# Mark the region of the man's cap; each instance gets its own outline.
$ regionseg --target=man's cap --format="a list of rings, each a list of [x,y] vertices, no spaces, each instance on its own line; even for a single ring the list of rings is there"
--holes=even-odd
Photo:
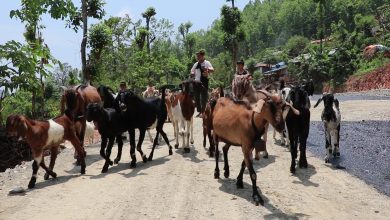
[[[122,81],[121,83],[120,81],[120,86],[126,86],[126,82]]]
[[[206,50],[202,49],[200,50],[197,52],[196,53],[197,56],[198,54],[201,55],[205,55],[205,51]]]
[[[244,65],[244,62],[242,58],[241,60],[237,61],[237,64],[241,64]]]

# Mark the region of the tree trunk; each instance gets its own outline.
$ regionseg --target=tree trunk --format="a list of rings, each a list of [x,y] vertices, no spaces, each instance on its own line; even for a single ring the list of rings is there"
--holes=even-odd
[[[39,116],[43,117],[46,117],[45,112],[45,85],[44,83],[42,74],[40,74],[40,82],[41,86],[40,90],[41,89],[40,93],[41,97],[41,107],[40,105],[41,113],[43,113]],[[43,62],[41,65],[41,68],[43,68]]]
[[[87,71],[86,54],[87,37],[88,29],[88,17],[87,13],[88,5],[87,0],[82,0],[82,8],[81,6],[82,12],[83,32],[83,36],[81,44],[81,59],[82,65],[83,81],[87,83],[88,84],[90,80],[89,72]]]
[[[235,8],[234,0],[230,0],[232,1],[232,8]]]
[[[146,21],[146,28],[148,32],[146,36],[147,46],[147,53],[150,54],[150,35],[149,31],[150,27],[150,18],[147,18]]]
[[[32,105],[31,114],[33,119],[36,119],[36,91],[37,90],[33,89],[32,94]]]

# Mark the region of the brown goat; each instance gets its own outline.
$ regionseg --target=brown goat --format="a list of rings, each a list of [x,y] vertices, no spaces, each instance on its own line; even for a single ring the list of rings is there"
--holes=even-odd
[[[250,80],[246,77],[240,76],[236,76],[234,80],[232,85],[233,89],[233,93],[236,98],[240,100],[244,100],[250,102],[251,105],[255,105],[258,101],[265,98],[264,94],[261,92],[255,89]],[[264,142],[267,143],[267,134],[269,123],[267,123],[265,127],[265,131],[262,137],[263,137]],[[266,146],[263,151],[264,151],[264,155],[263,158],[268,158],[268,154]],[[266,89],[272,90],[273,85],[269,85],[264,87]],[[256,152],[255,157],[256,160],[259,160],[260,156],[259,157],[259,152]]]
[[[224,96],[223,88],[222,87],[218,87],[218,88],[213,89],[211,93],[210,94],[210,98],[207,103],[204,112],[202,113],[202,117],[203,137],[203,146],[205,149],[206,145],[206,139],[208,136],[210,146],[209,151],[209,156],[213,158],[214,152],[214,143],[212,135],[212,129],[213,131],[212,122],[212,115],[216,102],[219,98]]]
[[[272,95],[264,91],[260,91],[266,96],[266,100],[261,99],[252,107],[245,102],[236,102],[227,98],[220,98],[217,103],[213,112],[212,124],[213,124],[214,133],[216,165],[214,176],[215,178],[219,178],[220,173],[219,172],[218,162],[219,158],[219,152],[218,145],[220,140],[227,144],[223,147],[224,163],[224,177],[229,178],[228,152],[230,145],[241,146],[244,157],[239,174],[237,178],[237,188],[243,188],[243,174],[246,166],[249,170],[250,175],[252,182],[253,192],[252,196],[257,206],[260,202],[262,206],[264,203],[257,189],[256,182],[256,174],[252,164],[252,155],[253,149],[259,150],[265,147],[265,142],[260,138],[264,131],[267,123],[271,123],[278,131],[284,130],[284,121],[282,115],[283,109],[287,107],[286,103],[277,95]]]
[[[70,141],[79,155],[78,158],[81,163],[81,174],[85,174],[85,152],[78,137],[77,138],[75,127],[70,117],[64,114],[64,115],[58,117],[47,121],[40,121],[28,119],[27,117],[20,115],[12,115],[7,118],[6,126],[7,132],[10,136],[15,136],[21,139],[25,139],[31,149],[34,160],[32,167],[33,171],[31,179],[28,185],[30,189],[35,187],[37,173],[40,165],[46,172],[45,179],[48,179],[49,175],[56,179],[57,174],[53,170],[59,145],[66,140]],[[51,151],[51,159],[49,168],[45,165],[43,157],[43,152],[49,148]]]

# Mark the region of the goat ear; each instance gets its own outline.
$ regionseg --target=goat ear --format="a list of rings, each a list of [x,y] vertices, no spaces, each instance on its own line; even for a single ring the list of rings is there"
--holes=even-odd
[[[321,97],[314,106],[315,109],[323,99],[322,97]]]
[[[253,111],[257,113],[261,113],[261,111],[265,102],[264,100],[260,99],[255,105],[253,108]]]

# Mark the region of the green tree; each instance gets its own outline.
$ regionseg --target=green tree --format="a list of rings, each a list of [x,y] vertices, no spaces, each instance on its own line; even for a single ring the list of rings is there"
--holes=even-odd
[[[157,14],[155,8],[151,7],[148,7],[144,13],[142,13],[142,17],[145,18],[146,24],[146,29],[148,32],[147,36],[146,34],[147,51],[149,54],[150,52],[150,24],[152,17],[156,15]]]

